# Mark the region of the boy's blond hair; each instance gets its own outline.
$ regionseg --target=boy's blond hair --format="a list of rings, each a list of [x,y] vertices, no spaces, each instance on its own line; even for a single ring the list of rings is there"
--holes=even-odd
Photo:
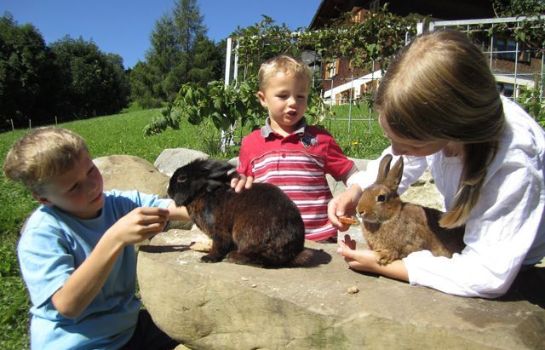
[[[87,147],[83,138],[73,132],[66,129],[51,127],[44,127],[35,129],[17,141],[11,148],[6,157],[3,168],[6,177],[14,181],[20,182],[30,189],[34,193],[40,194],[43,193],[43,186],[48,183],[51,179],[62,174],[70,169],[81,156],[82,151],[88,151]]]
[[[262,91],[266,88],[270,77],[280,72],[292,75],[299,78],[303,78],[307,80],[309,89],[312,78],[312,73],[309,67],[303,62],[287,55],[280,55],[267,60],[261,64],[258,74],[259,86],[259,90]]]

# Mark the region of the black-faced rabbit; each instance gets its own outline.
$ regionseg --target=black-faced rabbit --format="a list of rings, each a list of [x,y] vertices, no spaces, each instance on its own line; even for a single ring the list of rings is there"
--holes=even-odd
[[[208,254],[200,259],[205,262],[219,262],[227,256],[228,261],[236,263],[274,267],[298,264],[294,262],[304,250],[304,225],[298,209],[282,190],[271,184],[254,183],[250,189],[236,193],[230,186],[231,179],[237,176],[233,166],[223,161],[198,159],[176,170],[170,180],[168,195],[173,198],[177,206],[186,206],[189,214],[196,225],[212,239],[212,247]]]
[[[364,190],[357,206],[357,211],[361,217],[363,234],[370,248],[379,254],[378,264],[384,265],[408,255],[413,252],[423,250],[429,250],[433,255],[451,257],[453,253],[461,251],[464,247],[463,239],[464,227],[459,227],[452,229],[441,228],[438,223],[443,213],[439,210],[401,201],[397,190],[403,174],[403,160],[401,156],[390,170],[390,164],[392,159],[392,155],[385,155],[380,163],[379,170],[375,183]]]

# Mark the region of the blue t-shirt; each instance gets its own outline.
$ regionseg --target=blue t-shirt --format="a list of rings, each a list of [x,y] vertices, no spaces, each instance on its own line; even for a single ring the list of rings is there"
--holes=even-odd
[[[171,201],[133,191],[122,192],[113,191],[105,193],[104,206],[99,217],[88,220],[79,219],[55,208],[40,206],[29,218],[24,226],[18,246],[18,255],[22,274],[30,295],[31,303],[31,348],[43,350],[52,349],[116,349],[125,344],[131,337],[135,327],[141,302],[135,297],[136,271],[136,256],[134,245],[127,246],[118,257],[113,268],[100,292],[80,316],[74,319],[68,319],[59,314],[52,303],[52,296],[65,282],[74,270],[78,268],[89,255],[106,230],[122,217],[137,207],[167,207]]]

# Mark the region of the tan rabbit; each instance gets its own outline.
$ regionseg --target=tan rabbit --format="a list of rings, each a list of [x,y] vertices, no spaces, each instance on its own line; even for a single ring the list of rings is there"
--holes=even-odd
[[[401,201],[397,190],[403,174],[403,160],[401,156],[390,171],[391,155],[385,155],[380,163],[379,170],[375,183],[364,190],[357,206],[357,211],[361,217],[363,234],[370,248],[379,254],[378,264],[384,265],[407,256],[414,251],[429,250],[433,255],[451,257],[453,253],[461,251],[464,247],[463,238],[464,226],[453,229],[447,229],[440,227],[438,223],[443,213],[439,210]]]

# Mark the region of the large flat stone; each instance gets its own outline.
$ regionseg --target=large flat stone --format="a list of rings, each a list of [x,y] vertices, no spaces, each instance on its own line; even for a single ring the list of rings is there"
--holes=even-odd
[[[222,262],[214,264],[201,263],[199,259],[203,254],[188,249],[189,242],[203,239],[202,232],[195,230],[171,230],[154,237],[150,245],[140,249],[138,261],[138,278],[142,300],[157,324],[172,337],[181,341],[191,349],[362,349],[545,349],[545,310],[521,298],[507,298],[503,301],[456,297],[430,289],[413,286],[390,279],[357,273],[348,269],[343,259],[336,254],[336,245],[307,242],[306,246],[316,252],[315,267],[266,269]]]
[[[102,174],[104,185],[104,190],[110,190],[114,189],[121,190],[137,190],[144,193],[155,194],[165,198],[169,179],[167,175],[163,174],[149,162],[139,157],[127,155],[112,155],[96,158],[93,161]]]

